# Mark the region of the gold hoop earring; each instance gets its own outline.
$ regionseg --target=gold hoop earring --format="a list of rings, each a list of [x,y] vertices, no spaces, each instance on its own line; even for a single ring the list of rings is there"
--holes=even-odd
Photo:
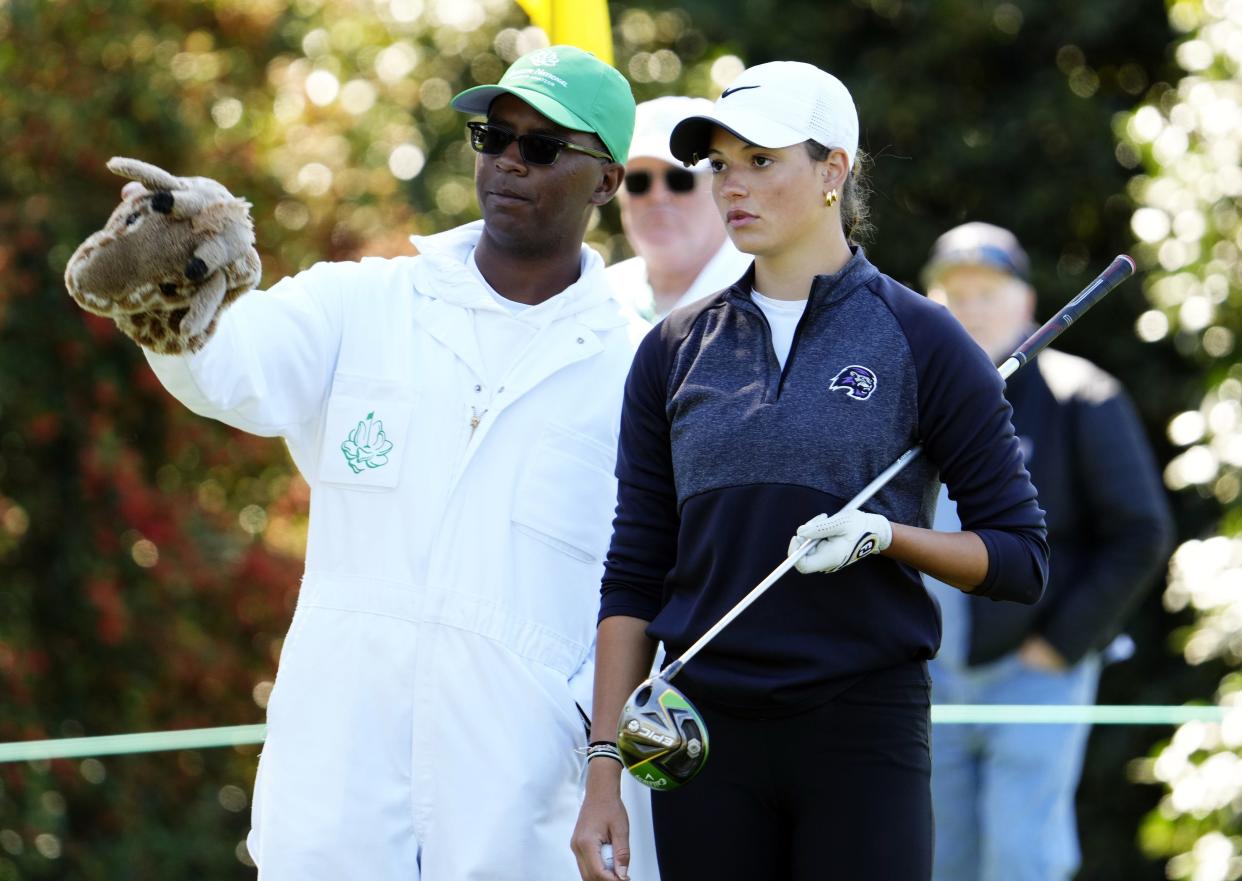
[[[834,188],[827,193],[824,198],[825,207],[831,207],[839,201],[839,195],[837,189]]]

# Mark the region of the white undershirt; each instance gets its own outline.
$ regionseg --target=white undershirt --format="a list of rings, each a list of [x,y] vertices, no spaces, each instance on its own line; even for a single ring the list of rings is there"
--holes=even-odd
[[[783,371],[790,351],[797,326],[805,310],[808,301],[806,299],[790,301],[769,298],[752,289],[751,296],[754,303],[761,309],[769,324],[771,331],[773,350]]]
[[[479,269],[475,256],[475,250],[471,250],[468,261],[469,269],[495,302],[502,306],[512,315],[517,315],[531,308],[531,304],[527,304],[507,299],[493,288]]]
[[[477,340],[484,367],[486,400],[495,392],[514,363],[521,355],[538,332],[541,323],[523,320],[525,314],[531,310],[533,306],[504,298],[486,280],[479,269],[472,250],[468,262],[469,269],[491,297],[504,311],[485,309],[472,309]]]

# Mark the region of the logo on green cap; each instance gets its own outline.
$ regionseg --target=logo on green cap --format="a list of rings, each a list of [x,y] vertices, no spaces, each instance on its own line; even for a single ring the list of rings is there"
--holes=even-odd
[[[504,93],[513,94],[556,123],[572,130],[593,132],[599,137],[612,157],[623,164],[627,156],[634,127],[635,102],[629,84],[616,69],[589,53],[572,46],[554,46],[533,51],[516,60],[494,86],[476,86],[455,96],[452,103],[455,108],[465,112],[485,114],[495,98]]]

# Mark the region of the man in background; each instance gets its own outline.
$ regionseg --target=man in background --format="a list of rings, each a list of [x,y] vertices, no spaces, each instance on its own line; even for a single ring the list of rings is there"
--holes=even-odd
[[[652,324],[672,310],[732,285],[745,271],[752,259],[732,246],[712,196],[710,174],[705,160],[693,169],[687,169],[670,153],[669,140],[673,127],[684,118],[710,111],[713,103],[703,98],[668,96],[641,103],[637,106],[634,138],[619,199],[623,229],[636,256],[609,267],[607,273],[616,295]]]
[[[1006,393],[1028,467],[1046,515],[1051,554],[1049,583],[1043,598],[1035,606],[987,602],[927,578],[944,616],[942,648],[931,666],[934,704],[1094,704],[1103,651],[1117,635],[1127,613],[1150,586],[1171,542],[1171,522],[1158,471],[1133,406],[1116,380],[1086,360],[1046,349],[1032,366],[1009,379]],[[933,727],[933,793],[936,821],[934,881],[1070,881],[1080,862],[1074,802],[1090,726],[1086,725],[952,724]],[[935,243],[923,276],[929,297],[946,305],[997,363],[1034,330],[1035,293],[1028,281],[1029,259],[1011,232],[985,223],[968,223],[948,231]],[[936,529],[956,528],[955,504],[942,493],[936,518]]]

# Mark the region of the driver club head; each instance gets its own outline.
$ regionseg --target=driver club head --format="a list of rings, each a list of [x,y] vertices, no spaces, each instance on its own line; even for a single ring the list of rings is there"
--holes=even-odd
[[[666,791],[680,787],[690,781],[704,766],[708,753],[708,737],[705,723],[695,707],[680,691],[659,675],[640,685],[629,698],[621,713],[617,741],[626,768],[640,783],[656,790]]]

